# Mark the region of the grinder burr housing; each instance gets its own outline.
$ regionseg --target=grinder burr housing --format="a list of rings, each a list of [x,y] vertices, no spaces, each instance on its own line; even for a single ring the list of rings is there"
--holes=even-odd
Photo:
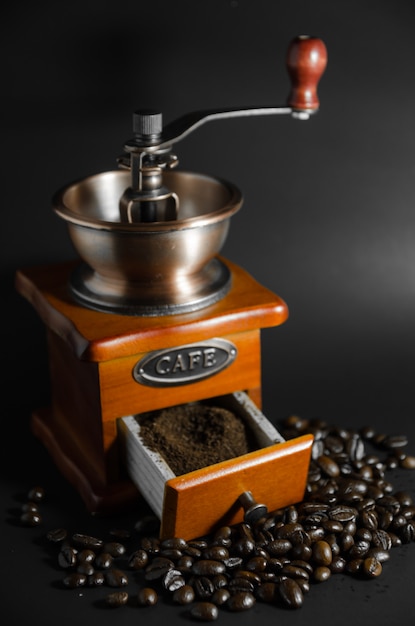
[[[81,260],[16,272],[17,290],[32,303],[47,328],[51,383],[51,406],[33,413],[32,430],[43,441],[66,478],[77,488],[90,512],[109,512],[138,503],[140,492],[162,518],[161,533],[193,537],[209,532],[218,521],[232,523],[244,518],[240,495],[249,491],[272,508],[300,500],[304,491],[312,440],[308,435],[286,443],[261,413],[260,329],[281,324],[289,314],[285,303],[220,254],[233,215],[242,207],[242,193],[231,182],[197,173],[179,171],[172,147],[204,123],[226,118],[284,114],[301,120],[310,118],[318,109],[317,85],[328,61],[323,41],[303,35],[291,41],[286,59],[292,87],[286,106],[196,111],[164,126],[161,112],[140,109],[133,115],[133,137],[125,143],[118,170],[104,172],[72,183],[54,193],[53,210],[67,223],[68,233]],[[144,450],[133,416],[180,404],[207,401],[231,407],[251,423],[260,437],[257,451],[178,477],[157,470],[164,463]],[[221,482],[223,496],[213,504],[209,494]],[[284,486],[269,488],[275,472],[284,477]],[[155,500],[152,495],[155,483],[161,485]]]

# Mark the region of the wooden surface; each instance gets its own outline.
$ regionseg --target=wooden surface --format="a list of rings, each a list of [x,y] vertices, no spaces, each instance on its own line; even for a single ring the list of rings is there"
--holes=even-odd
[[[209,534],[220,524],[227,525],[243,521],[244,511],[237,499],[244,491],[251,491],[255,500],[267,506],[270,511],[302,500],[305,488],[313,438],[310,434],[283,443],[279,443],[227,461],[171,479],[166,483],[161,531],[161,537],[165,538],[174,536],[188,539]]]
[[[33,306],[47,327],[58,333],[71,347],[78,358],[94,361],[102,361],[193,342],[203,337],[212,337],[212,325],[220,326],[222,335],[257,328],[265,328],[280,325],[288,318],[288,308],[283,300],[253,279],[245,270],[225,259],[220,259],[229,266],[232,274],[232,286],[230,292],[220,301],[204,309],[191,313],[154,317],[118,315],[94,311],[77,304],[72,297],[69,288],[69,277],[79,261],[21,269],[16,273],[16,288]]]

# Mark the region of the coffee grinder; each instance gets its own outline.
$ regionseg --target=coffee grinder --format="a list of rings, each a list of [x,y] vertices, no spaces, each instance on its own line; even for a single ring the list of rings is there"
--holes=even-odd
[[[190,113],[164,126],[161,112],[141,109],[133,114],[133,138],[126,142],[118,170],[104,172],[67,185],[54,194],[53,209],[66,223],[71,240],[80,258],[68,262],[18,270],[15,288],[31,303],[46,327],[51,387],[51,404],[32,413],[31,428],[48,450],[62,474],[75,486],[90,513],[109,513],[138,505],[143,496],[161,519],[161,536],[197,537],[210,532],[219,524],[230,524],[303,499],[312,445],[311,435],[285,441],[261,412],[261,329],[281,325],[288,317],[287,303],[260,284],[243,269],[220,255],[233,215],[241,208],[242,196],[238,188],[224,180],[178,169],[173,146],[206,122],[244,116],[287,114],[302,121],[310,118],[318,109],[317,85],[328,61],[324,43],[318,38],[300,35],[289,44],[286,64],[293,85],[286,106],[202,111]],[[210,401],[238,413],[256,434],[258,445],[255,451],[176,477],[158,453],[142,445],[138,416],[168,407]]]

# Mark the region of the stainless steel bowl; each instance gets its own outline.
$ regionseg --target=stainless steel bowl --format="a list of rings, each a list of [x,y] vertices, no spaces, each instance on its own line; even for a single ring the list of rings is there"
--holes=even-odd
[[[56,213],[66,221],[72,242],[82,261],[71,277],[70,284],[74,297],[85,306],[98,310],[131,315],[152,315],[173,314],[197,310],[215,302],[224,296],[230,288],[231,278],[228,268],[217,256],[228,234],[230,218],[242,205],[242,195],[234,185],[225,181],[190,172],[168,171],[163,173],[163,184],[179,197],[178,219],[168,221],[126,223],[121,218],[119,201],[130,184],[130,172],[122,170],[104,172],[72,183],[57,192],[53,199],[53,207]]]

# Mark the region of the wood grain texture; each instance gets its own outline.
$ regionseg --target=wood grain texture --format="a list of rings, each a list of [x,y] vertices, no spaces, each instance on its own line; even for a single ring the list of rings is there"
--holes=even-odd
[[[16,290],[31,303],[45,324],[63,338],[71,347],[78,358],[93,361],[103,361],[130,355],[194,342],[203,337],[212,337],[212,326],[221,328],[223,335],[256,328],[266,328],[282,324],[288,318],[288,307],[283,300],[253,279],[246,271],[225,259],[221,259],[231,269],[232,285],[229,293],[220,301],[204,309],[190,313],[153,317],[119,315],[94,311],[77,304],[72,298],[69,287],[69,278],[79,261],[47,266],[27,268],[16,273]]]
[[[181,537],[187,540],[209,534],[221,525],[228,525],[243,521],[244,511],[237,499],[244,491],[251,491],[255,500],[267,506],[269,511],[301,501],[305,490],[313,439],[312,435],[306,435],[275,445],[174,478],[166,482],[160,538]]]

